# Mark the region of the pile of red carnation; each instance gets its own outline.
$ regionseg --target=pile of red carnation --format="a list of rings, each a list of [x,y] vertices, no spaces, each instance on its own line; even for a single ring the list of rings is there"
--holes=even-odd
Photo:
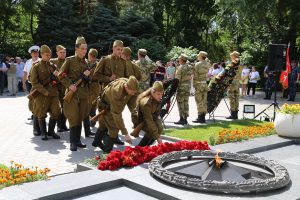
[[[175,143],[167,143],[169,142],[158,144],[159,145],[140,147],[141,146],[131,147],[126,147],[124,151],[122,152],[118,150],[113,151],[107,156],[105,160],[99,162],[98,169],[101,170],[114,170],[119,168],[123,166],[133,167],[149,161],[158,156],[168,152],[186,150],[210,150],[210,149],[206,141],[205,142],[195,141],[180,141]]]

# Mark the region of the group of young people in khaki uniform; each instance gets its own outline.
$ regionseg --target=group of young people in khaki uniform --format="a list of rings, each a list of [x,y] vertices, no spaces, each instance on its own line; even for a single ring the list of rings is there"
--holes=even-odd
[[[96,60],[98,53],[96,49],[90,49],[87,61],[85,58],[87,51],[87,43],[83,37],[77,37],[75,47],[75,55],[67,58],[60,58],[59,55],[60,50],[65,50],[64,46],[58,45],[57,48],[58,59],[51,59],[51,49],[46,45],[41,45],[41,60],[34,64],[30,72],[30,80],[32,84],[32,91],[37,90],[39,94],[35,97],[30,99],[33,105],[32,111],[37,120],[37,126],[34,126],[34,135],[42,135],[42,140],[47,140],[49,135],[56,139],[61,138],[53,131],[58,119],[60,122],[59,130],[64,131],[68,130],[64,123],[64,117],[68,118],[70,131],[70,151],[76,151],[78,147],[83,148],[87,146],[81,142],[81,138],[82,122],[84,125],[85,133],[86,137],[94,134],[90,131],[90,116],[95,116],[97,106],[99,112],[103,111],[99,118],[99,127],[93,142],[93,146],[99,147],[106,152],[110,152],[114,143],[125,144],[118,137],[119,129],[125,137],[125,142],[132,143],[132,139],[129,135],[122,118],[122,113],[126,104],[131,112],[135,127],[142,123],[142,129],[146,132],[139,145],[143,146],[152,144],[156,140],[161,143],[162,123],[159,117],[160,103],[164,90],[161,82],[155,82],[152,87],[145,87],[143,83],[150,81],[146,77],[145,73],[153,70],[156,66],[149,58],[145,49],[138,50],[138,62],[135,63],[131,61],[131,51],[129,47],[123,47],[123,42],[119,40],[114,41],[112,54],[104,57],[98,62]],[[50,113],[48,132],[46,126],[46,121],[47,113]],[[70,92],[72,94],[71,98],[65,99]]]

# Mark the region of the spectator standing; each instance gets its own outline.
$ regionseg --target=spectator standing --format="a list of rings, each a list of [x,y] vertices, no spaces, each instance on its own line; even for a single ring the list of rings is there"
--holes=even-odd
[[[25,65],[23,61],[22,63],[22,59],[20,57],[16,57],[16,78],[18,87],[18,91],[20,92],[23,91],[22,82],[24,74],[23,69],[24,71],[24,65]]]
[[[160,60],[158,63],[157,61],[158,68],[155,70],[154,75],[154,82],[157,81],[163,81],[165,77],[166,71],[165,67],[164,66]]]
[[[246,96],[247,89],[247,85],[249,80],[249,76],[250,70],[247,66],[246,64],[243,68],[241,75],[241,77],[240,84],[242,89],[241,93],[243,93],[240,95],[245,96]]]
[[[168,61],[168,67],[166,69],[166,78],[167,80],[171,80],[175,78],[176,67],[174,62],[170,61],[169,63]]]
[[[299,67],[297,67],[297,64],[295,60],[292,60],[291,63],[291,71],[288,76],[288,83],[289,93],[289,97],[288,101],[295,101],[296,91],[296,85],[298,81],[299,83],[300,74]]]
[[[253,66],[251,71],[249,75],[249,79],[248,88],[247,95],[251,94],[250,93],[250,89],[252,89],[252,93],[253,97],[255,95],[255,91],[258,80],[260,80],[260,76],[258,71],[256,71],[256,67]]]
[[[17,91],[17,87],[16,74],[16,64],[15,64],[13,59],[10,59],[9,69],[7,71],[8,88],[10,94],[7,96],[15,96]]]
[[[23,87],[24,91],[26,89],[29,93],[30,91],[32,86],[28,79],[29,75],[32,65],[40,60],[39,55],[39,50],[40,50],[39,46],[33,46],[28,49],[28,53],[30,53],[32,58],[26,61],[23,72],[24,72],[23,81]]]

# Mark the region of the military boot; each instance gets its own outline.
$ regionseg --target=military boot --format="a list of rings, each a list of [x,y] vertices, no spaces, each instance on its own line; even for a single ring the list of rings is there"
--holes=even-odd
[[[202,123],[206,123],[205,118],[205,114],[203,112],[200,116],[200,118],[199,122]]]
[[[147,138],[149,137],[144,136],[139,143],[138,146],[144,147],[145,146],[149,146],[154,143],[155,140],[153,139]]]
[[[61,123],[63,131],[69,131],[69,128],[67,128],[66,123],[67,120],[64,114],[64,113],[61,114],[62,118],[62,125]]]
[[[114,144],[123,145],[125,144],[119,137],[118,135],[117,138],[116,138],[113,140]]]
[[[55,133],[54,129],[56,124],[56,120],[52,118],[49,119],[48,130],[48,136],[52,136],[54,140],[55,139],[60,139],[60,136]]]
[[[201,120],[201,114],[199,114],[197,119],[192,121],[192,122],[197,123],[201,123],[200,120],[201,122],[200,118]]]
[[[76,139],[76,135],[77,127],[75,126],[73,127],[71,127],[70,130],[70,150],[73,151],[77,151]]]
[[[187,125],[188,124],[187,117],[184,117],[183,120],[183,124],[181,125]]]
[[[184,123],[184,118],[182,117],[181,116],[179,121],[174,123],[174,124],[183,125]]]
[[[36,136],[40,136],[41,135],[41,131],[39,126],[38,119],[36,116],[33,116],[33,134]]]
[[[232,111],[232,119],[236,120],[237,118],[238,120],[238,111]]]
[[[62,120],[62,114],[60,114],[59,118],[58,116],[57,125],[57,132],[63,132],[64,131],[62,125],[63,121],[62,123],[63,118]]]
[[[105,135],[103,139],[104,147],[105,148],[100,148],[106,153],[110,153],[113,148],[113,146],[115,142],[116,138],[112,138],[109,136]]]
[[[105,135],[106,137],[107,133],[106,135],[107,131],[108,130],[101,130],[98,128],[95,134],[94,141],[93,139],[92,146],[101,148],[102,150],[104,147],[104,146],[102,142],[102,141]]]
[[[235,111],[231,111],[231,112],[230,116],[226,117],[226,119],[233,119],[233,112]]]
[[[87,137],[94,136],[96,134],[90,130],[90,122],[89,117],[86,117],[83,122],[84,129],[85,133],[85,137]]]
[[[76,146],[82,148],[86,148],[86,144],[82,143],[81,140],[81,135],[82,125],[78,125],[80,126],[75,126],[77,127],[76,132]]]
[[[46,123],[45,119],[38,119],[38,123],[41,131],[41,139],[44,140],[48,140],[46,127]]]

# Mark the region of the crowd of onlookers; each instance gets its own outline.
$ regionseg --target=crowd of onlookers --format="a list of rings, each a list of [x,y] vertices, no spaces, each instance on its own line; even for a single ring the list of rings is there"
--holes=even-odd
[[[15,57],[15,58],[7,56],[1,60],[0,67],[0,95],[3,95],[5,91],[4,89],[7,88],[8,90],[8,96],[16,96],[17,91],[18,92],[22,92],[23,90],[22,82],[24,73],[23,71],[25,64],[26,60],[22,60],[20,57]]]

